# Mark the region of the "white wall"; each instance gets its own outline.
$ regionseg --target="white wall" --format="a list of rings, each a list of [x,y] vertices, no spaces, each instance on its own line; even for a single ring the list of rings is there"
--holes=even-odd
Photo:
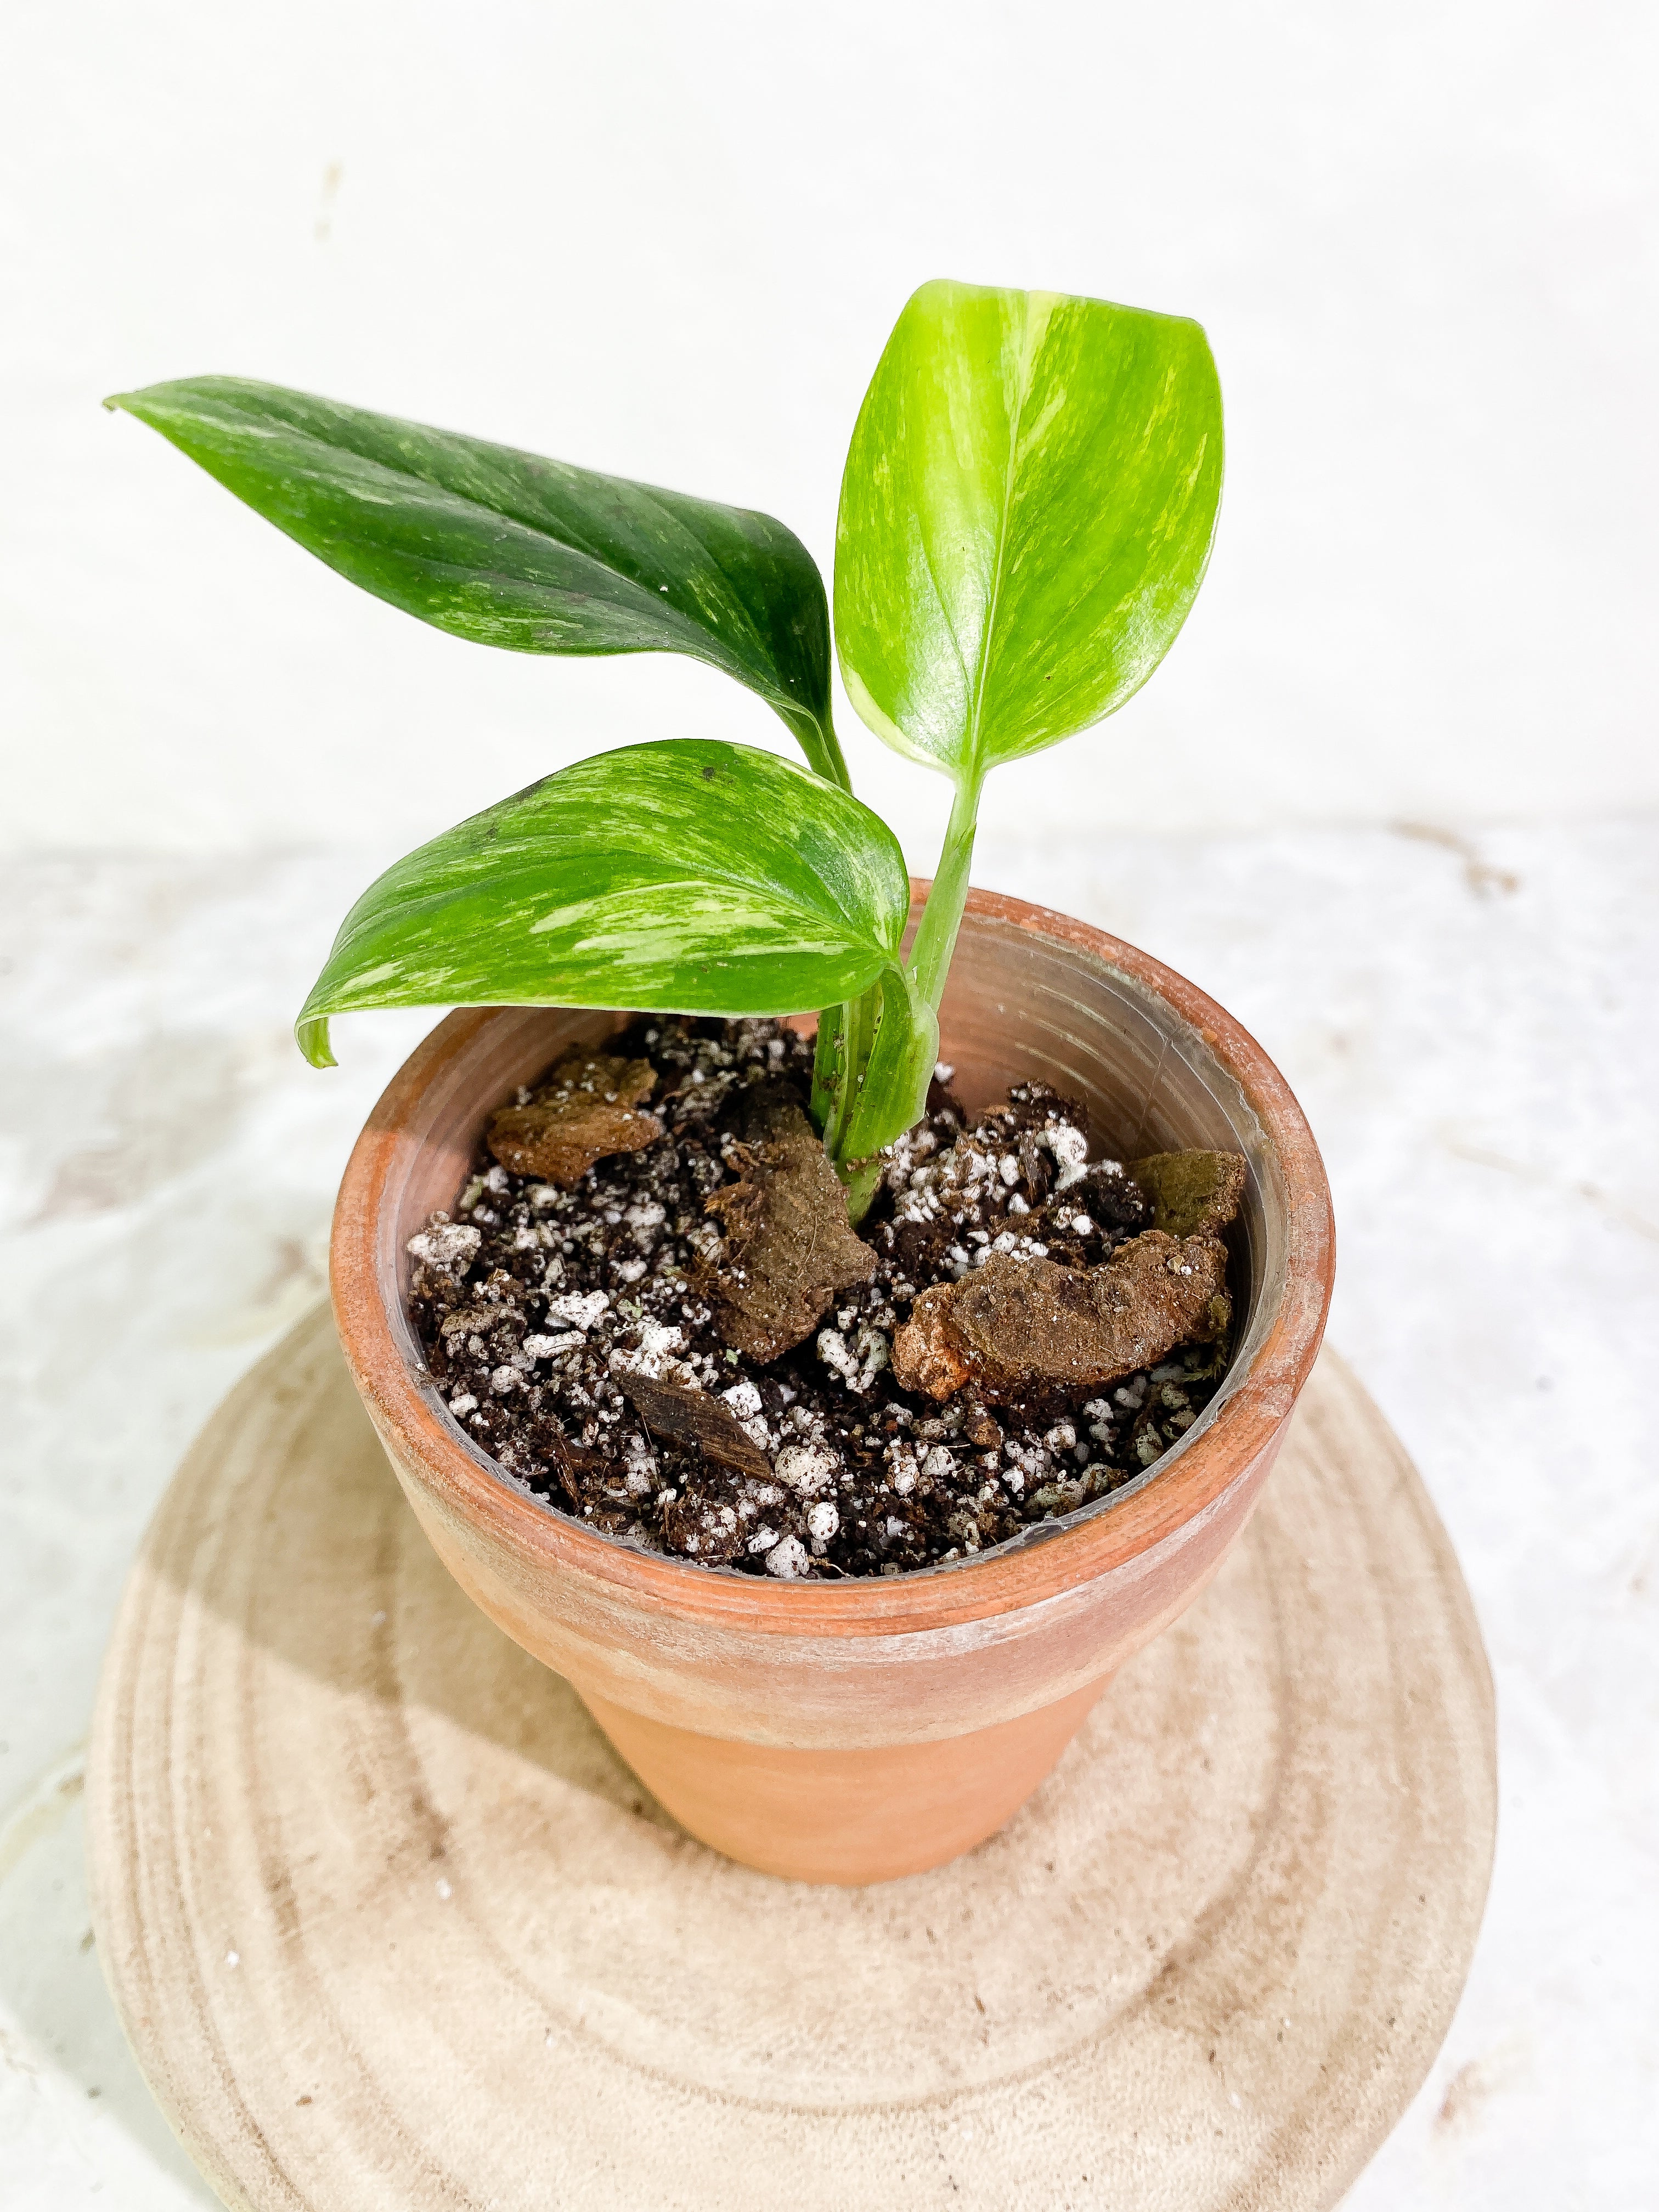
[[[462,647],[350,591],[134,422],[98,410],[104,391],[209,369],[258,374],[777,512],[828,562],[843,448],[866,377],[908,290],[933,273],[1076,290],[1198,315],[1210,329],[1229,403],[1230,481],[1212,577],[1171,661],[1116,722],[1003,778],[989,805],[1037,823],[1511,817],[1659,804],[1652,695],[1656,171],[1651,7],[1497,0],[1479,4],[926,6],[914,1],[596,5],[56,0],[10,15],[0,78],[0,364],[4,376],[0,507],[0,842],[20,848],[410,842],[585,750],[677,731],[774,741],[766,711],[712,673],[665,660],[561,665]],[[925,857],[941,788],[865,738],[847,713],[842,730],[860,782]]]

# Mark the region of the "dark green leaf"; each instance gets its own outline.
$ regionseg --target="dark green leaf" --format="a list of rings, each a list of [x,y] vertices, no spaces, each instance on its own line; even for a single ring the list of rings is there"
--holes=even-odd
[[[157,385],[106,401],[153,426],[242,500],[354,583],[451,635],[516,651],[584,655],[678,651],[721,670],[763,697],[784,720],[819,775],[847,782],[830,714],[828,621],[823,583],[810,553],[784,526],[762,514],[726,507],[252,380],[209,376]]]
[[[849,794],[769,754],[727,744],[684,739],[624,749],[577,763],[462,823],[400,861],[373,885],[349,913],[296,1026],[302,1048],[315,1065],[328,1065],[327,1017],[349,1009],[434,1004],[565,1005],[733,1015],[789,1014],[854,998],[894,963],[908,912],[909,885],[898,842],[880,819]]]
[[[907,304],[878,365],[854,429],[843,483],[837,539],[835,628],[847,689],[862,717],[888,744],[963,781],[1064,738],[1118,707],[1150,676],[1176,635],[1203,578],[1218,507],[1223,465],[1220,393],[1206,339],[1196,323],[1085,299],[934,282]]]

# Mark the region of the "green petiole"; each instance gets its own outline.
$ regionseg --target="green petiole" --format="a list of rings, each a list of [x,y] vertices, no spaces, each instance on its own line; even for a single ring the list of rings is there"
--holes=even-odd
[[[890,1097],[872,1087],[882,1081],[871,1063],[882,988],[877,984],[855,1001],[822,1012],[814,1082],[814,1107],[830,1158],[848,1189],[849,1213],[855,1223],[861,1218],[873,1195],[879,1172],[877,1163],[851,1155],[848,1144],[853,1104],[859,1097],[884,1120],[915,1121],[925,1106],[926,1081],[910,1074],[911,1096],[901,1096],[902,1075],[890,1077]],[[907,965],[915,990],[937,1016],[965,907],[983,776],[974,774],[958,783],[939,864]]]

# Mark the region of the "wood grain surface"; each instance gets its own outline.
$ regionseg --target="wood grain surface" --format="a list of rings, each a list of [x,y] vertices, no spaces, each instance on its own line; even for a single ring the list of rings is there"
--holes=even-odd
[[[786,1884],[722,1860],[682,1833],[617,1760],[568,1688],[485,1621],[439,1566],[403,1503],[319,1310],[237,1388],[181,1466],[135,1565],[104,1669],[88,1782],[89,1845],[99,1945],[129,2035],[163,2109],[226,2202],[264,2212],[517,2212],[532,2207],[858,2212],[858,2208],[1316,2208],[1336,2202],[1425,2075],[1465,1978],[1488,1881],[1496,1802],[1492,1692],[1477,1626],[1450,1547],[1410,1462],[1347,1370],[1324,1353],[1260,1510],[1208,1594],[1117,1679],[1051,1778],[1001,1835],[946,1869],[859,1892]]]

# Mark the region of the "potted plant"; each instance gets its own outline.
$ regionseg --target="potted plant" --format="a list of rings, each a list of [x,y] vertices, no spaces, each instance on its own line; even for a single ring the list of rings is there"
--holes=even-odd
[[[937,1864],[1000,1826],[1047,1772],[1118,1664],[1192,1601],[1245,1522],[1319,1345],[1333,1266],[1328,1197],[1314,1141],[1282,1079],[1243,1029],[1181,977],[1078,921],[969,890],[975,821],[988,772],[1098,721],[1139,688],[1171,644],[1200,584],[1219,507],[1222,414],[1212,360],[1196,324],[1086,300],[933,283],[909,301],[884,352],[855,427],[841,494],[833,629],[848,695],[878,738],[951,778],[956,797],[935,880],[911,885],[891,831],[854,795],[831,720],[830,614],[811,557],[775,520],[238,379],[191,379],[116,398],[352,581],[459,636],[532,653],[684,652],[722,669],[774,706],[809,765],[735,744],[668,740],[583,760],[476,816],[388,870],[352,908],[297,1023],[307,1055],[329,1065],[328,1018],[346,1009],[434,1003],[458,1007],[398,1073],[352,1154],[336,1212],[332,1277],[343,1347],[403,1486],[441,1556],[492,1619],[572,1681],[622,1754],[693,1833],[759,1868],[810,1879],[865,1881]]]

